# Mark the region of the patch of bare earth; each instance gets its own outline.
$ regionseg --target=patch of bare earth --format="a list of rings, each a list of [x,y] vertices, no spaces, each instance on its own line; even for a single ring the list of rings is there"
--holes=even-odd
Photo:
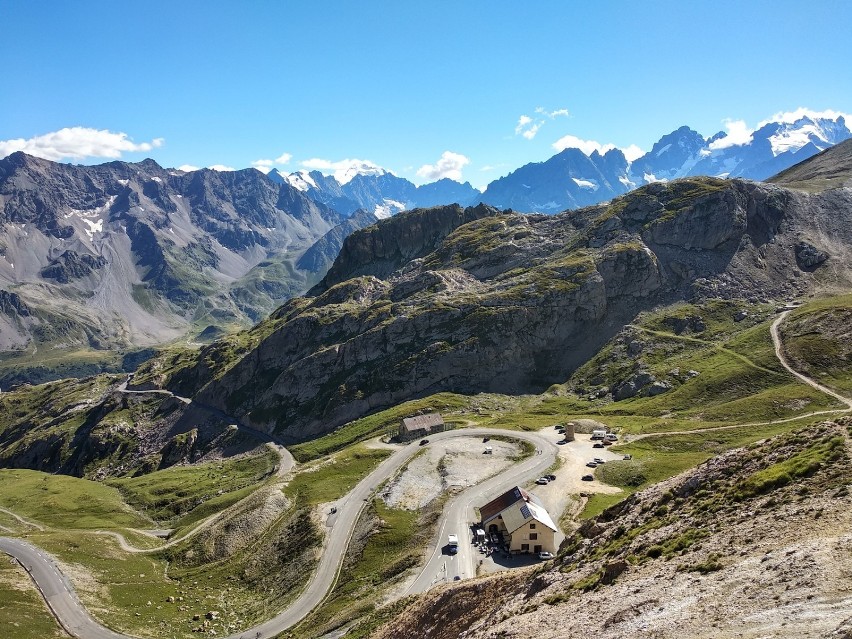
[[[509,467],[521,452],[520,445],[498,440],[492,440],[486,443],[479,438],[454,438],[435,442],[409,462],[405,469],[382,491],[381,497],[388,506],[401,509],[414,510],[422,509],[449,489],[460,490],[477,484]],[[485,454],[486,445],[492,448],[492,454]]]

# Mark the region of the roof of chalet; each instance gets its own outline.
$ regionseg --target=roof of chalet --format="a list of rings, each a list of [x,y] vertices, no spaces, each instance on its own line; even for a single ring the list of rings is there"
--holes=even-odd
[[[540,501],[537,497],[517,486],[497,497],[480,508],[481,522],[486,523],[492,519],[515,502],[522,501],[527,502],[532,501],[537,504],[542,505]]]
[[[430,413],[428,414],[405,418],[401,421],[404,429],[409,432],[424,429],[429,429],[433,427],[443,425],[444,421],[439,413]]]
[[[556,533],[557,529],[549,514],[544,507],[531,501],[525,503],[520,501],[511,505],[501,513],[504,525],[510,534],[520,528],[532,519],[548,527]]]

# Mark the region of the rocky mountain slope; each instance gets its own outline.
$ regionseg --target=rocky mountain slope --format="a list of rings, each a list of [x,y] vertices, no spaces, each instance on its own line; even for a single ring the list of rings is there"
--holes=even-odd
[[[72,166],[14,153],[0,162],[0,351],[57,347],[123,348],[164,342],[193,328],[257,321],[284,299],[301,292],[325,273],[294,267],[295,259],[344,218],[332,209],[311,200],[290,185],[273,183],[256,170],[225,172],[203,170],[187,173],[164,169],[151,160],[135,163],[113,162],[97,166]]]
[[[489,184],[481,198],[483,202],[502,208],[511,207],[519,211],[551,213],[601,202],[645,184],[691,176],[739,177],[757,180],[763,180],[852,136],[852,132],[842,116],[833,119],[804,117],[792,123],[770,122],[755,130],[747,142],[729,140],[724,131],[705,139],[697,132],[684,126],[662,137],[648,153],[630,163],[620,149],[612,149],[604,154],[594,151],[588,156],[577,148],[568,148],[546,161],[527,165]]]
[[[404,210],[457,203],[463,205],[476,204],[481,193],[467,182],[462,183],[446,178],[418,186],[387,171],[376,168],[367,173],[341,176],[325,175],[318,171],[298,171],[285,176],[274,169],[268,174],[269,178],[280,183],[287,183],[303,192],[313,200],[323,203],[348,216],[361,209],[371,212],[380,218],[385,218]]]
[[[846,187],[852,187],[852,140],[847,140],[830,149],[821,152],[810,160],[795,165],[772,177],[768,181],[791,188],[798,188],[813,192],[818,192],[833,188]]]
[[[265,430],[295,441],[310,438],[366,413],[440,391],[522,393],[539,391],[564,380],[642,310],[688,298],[784,298],[818,291],[847,290],[852,283],[852,190],[839,189],[812,196],[776,186],[733,180],[691,178],[670,183],[648,185],[606,204],[552,216],[525,216],[481,207],[464,210],[455,207],[416,211],[352,234],[325,279],[309,297],[290,300],[254,331],[264,334],[257,344],[240,352],[217,344],[159,368],[160,379],[184,395],[194,395]],[[434,233],[436,222],[445,230]]]
[[[120,377],[101,375],[79,380],[68,379],[34,386],[24,386],[12,392],[3,392],[0,400],[0,467],[29,469],[95,479],[148,472],[181,463],[189,463],[206,459],[208,455],[231,455],[257,448],[257,439],[226,427],[219,415],[196,406],[188,407],[181,401],[161,394],[127,394],[120,391]]]
[[[428,639],[527,638],[534,627],[536,637],[554,639],[572,635],[617,638],[635,635],[664,638],[782,637],[787,638],[847,637],[852,629],[852,601],[847,586],[852,560],[847,548],[850,540],[850,419],[816,425],[713,458],[695,469],[636,494],[585,523],[566,540],[556,561],[534,569],[434,589],[372,636],[381,639],[417,634]]]

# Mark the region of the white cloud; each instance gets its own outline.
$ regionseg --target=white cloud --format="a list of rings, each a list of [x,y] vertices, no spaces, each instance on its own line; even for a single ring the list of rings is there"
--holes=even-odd
[[[206,167],[212,170],[222,172],[227,172],[236,171],[236,168],[220,164],[216,164]]]
[[[292,155],[288,153],[283,153],[283,154],[273,160],[274,159],[259,159],[251,162],[251,166],[266,174],[270,172],[275,165],[285,165],[289,163],[292,158]]]
[[[338,161],[332,161],[320,158],[311,158],[300,163],[303,168],[310,170],[317,170],[325,172],[333,172],[334,177],[341,185],[349,182],[357,175],[381,175],[390,172],[369,160],[353,159],[346,159]]]
[[[536,120],[526,115],[521,115],[515,128],[515,134],[523,136],[525,139],[532,140],[535,136],[540,128],[544,124],[544,120]]]
[[[818,118],[835,120],[839,117],[843,116],[849,126],[852,115],[844,112],[832,110],[816,111],[804,107],[800,107],[794,111],[778,112],[769,118],[758,123],[757,129],[771,122],[778,122],[791,124],[804,117],[808,117],[814,120]]]
[[[551,119],[555,119],[557,117],[570,117],[570,112],[566,109],[557,109],[552,111],[548,111],[542,107],[536,107],[535,112],[546,116]]]
[[[255,168],[264,173],[268,173],[274,166],[275,162],[270,159],[260,159],[251,162],[251,166]]]
[[[444,178],[448,178],[457,181],[461,181],[463,167],[470,163],[470,159],[463,155],[449,151],[445,151],[434,165],[424,165],[418,169],[417,175],[429,181],[435,181]]]
[[[629,162],[633,162],[640,157],[645,154],[645,151],[635,144],[632,144],[628,146],[620,149],[624,154],[626,158]]]
[[[587,155],[591,155],[595,151],[604,155],[607,151],[618,148],[615,144],[602,144],[593,140],[585,140],[572,135],[566,135],[553,143],[552,147],[558,151],[562,151],[568,148],[577,148]],[[624,154],[628,161],[632,161],[644,154],[643,150],[635,144],[620,149]]]
[[[186,172],[191,172],[199,170],[201,168],[193,165],[185,164],[178,167],[177,168],[178,170]]]
[[[155,138],[149,142],[135,143],[126,133],[82,127],[71,127],[27,139],[22,138],[0,141],[0,157],[5,157],[13,152],[22,151],[31,155],[54,161],[69,159],[81,160],[88,158],[101,158],[120,159],[123,152],[146,152],[164,145],[164,138]]]
[[[754,130],[749,128],[744,120],[724,119],[723,123],[726,129],[727,135],[713,142],[709,146],[710,151],[748,144],[752,141]]]

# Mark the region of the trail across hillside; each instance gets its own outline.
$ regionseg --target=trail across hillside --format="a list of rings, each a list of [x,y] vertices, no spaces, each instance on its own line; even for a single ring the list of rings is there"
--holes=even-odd
[[[783,352],[783,344],[780,337],[779,329],[780,325],[793,309],[782,312],[770,326],[770,332],[774,347],[774,352],[780,363],[788,372],[804,383],[819,391],[824,393],[845,404],[848,408],[816,411],[788,418],[759,422],[754,422],[688,430],[672,431],[631,435],[625,441],[633,442],[650,437],[659,436],[686,435],[736,429],[746,427],[771,425],[787,423],[816,416],[843,413],[852,411],[852,399],[846,397],[793,369]],[[712,343],[693,338],[680,338],[710,344]],[[746,361],[751,362],[742,356],[737,356]],[[737,354],[725,349],[720,349],[733,354]],[[758,367],[753,363],[749,363],[753,366]]]
[[[772,324],[770,330],[775,350],[776,356],[783,367],[801,381],[807,384],[813,388],[831,396],[841,402],[847,405],[847,411],[852,411],[852,399],[846,397],[793,369],[783,352],[783,345],[780,337],[779,330],[780,324],[784,321],[792,310],[786,310],[780,314],[778,318]]]
[[[230,636],[225,639],[268,639],[295,625],[321,604],[336,582],[356,523],[365,505],[381,484],[395,474],[420,448],[415,442],[400,449],[384,461],[346,496],[338,500],[338,511],[330,532],[318,567],[304,591],[291,605],[274,617],[255,627]],[[104,627],[92,618],[80,603],[69,580],[60,572],[54,559],[28,542],[18,539],[0,538],[0,549],[16,558],[28,571],[62,626],[71,634],[82,639],[134,639]],[[467,489],[450,502],[438,526],[439,533],[431,548],[437,549],[449,525],[461,531],[470,518],[470,505],[495,493],[537,477],[554,462],[557,447],[537,433],[505,431],[501,429],[466,428],[432,435],[435,441],[452,437],[481,437],[485,435],[507,435],[533,443],[543,453],[532,456],[507,473]],[[770,327],[776,355],[783,367],[801,381],[845,404],[845,409],[821,411],[786,419],[750,424],[742,424],[687,431],[642,434],[632,440],[653,436],[678,435],[788,422],[811,416],[852,411],[852,400],[824,386],[793,369],[784,355],[777,328],[790,311],[781,314]],[[294,465],[291,454],[267,435],[241,424],[212,407],[198,406],[236,423],[237,427],[251,434],[258,434],[267,441],[277,446],[282,459],[280,474],[286,474]],[[425,590],[434,580],[433,572],[441,559],[435,550],[415,581],[411,591]],[[465,577],[472,576],[472,561],[464,555],[470,544],[462,544],[458,557],[458,575]],[[158,393],[170,395],[187,404],[195,403],[190,399],[176,396],[168,391],[128,391],[125,382],[120,390],[127,393]]]

